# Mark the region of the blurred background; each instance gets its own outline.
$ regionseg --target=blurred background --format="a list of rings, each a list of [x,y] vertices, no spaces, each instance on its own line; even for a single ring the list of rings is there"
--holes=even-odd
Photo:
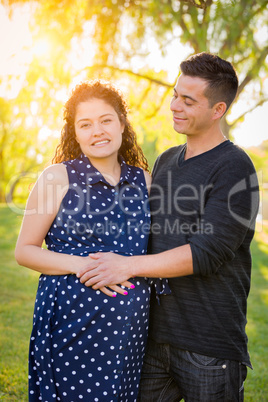
[[[267,358],[267,350],[268,262],[268,90],[268,0],[155,0],[38,0],[1,0],[0,5],[0,168],[1,268],[0,353],[0,400],[13,401],[27,400],[27,348],[37,277],[34,272],[18,267],[14,261],[13,251],[26,200],[33,184],[44,167],[51,163],[63,124],[62,107],[74,86],[81,80],[99,78],[113,80],[123,91],[130,107],[129,117],[136,130],[139,142],[147,156],[151,169],[158,154],[171,146],[185,142],[185,137],[174,131],[169,104],[178,74],[180,62],[190,55],[204,51],[215,53],[233,63],[238,74],[240,83],[237,98],[222,122],[224,134],[247,151],[254,163],[259,176],[261,191],[261,203],[256,241],[253,250],[256,264],[249,329],[258,370],[251,373],[249,385],[249,401],[268,401],[268,369],[264,362],[265,352]]]
[[[23,204],[28,194],[28,188],[40,171],[51,161],[62,128],[62,106],[74,85],[84,79],[100,78],[113,80],[124,92],[130,106],[130,116],[151,167],[157,155],[169,147],[185,141],[185,137],[174,133],[169,103],[178,74],[180,62],[191,54],[206,51],[214,52],[233,63],[239,76],[240,85],[237,99],[222,123],[225,135],[241,146],[247,149],[261,175],[261,183],[268,183],[268,68],[267,64],[268,44],[268,19],[267,0],[220,1],[208,0],[166,0],[162,1],[140,0],[93,0],[27,1],[5,0],[0,3],[0,139],[0,200]]]

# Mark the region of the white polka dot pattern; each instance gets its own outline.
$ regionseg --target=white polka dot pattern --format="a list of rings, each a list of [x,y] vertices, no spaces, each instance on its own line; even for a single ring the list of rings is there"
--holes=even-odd
[[[41,275],[36,299],[29,357],[29,401],[53,401],[76,402],[81,400],[105,402],[111,401],[132,402],[136,400],[148,329],[149,298],[150,292],[148,283],[144,278],[133,279],[136,288],[129,291],[128,295],[110,298],[99,291],[95,291],[82,285],[75,275],[55,276]],[[142,170],[121,163],[121,179],[116,187],[109,185],[98,171],[91,166],[87,158],[83,155],[78,159],[65,163],[69,177],[70,187],[61,205],[59,212],[48,233],[46,240],[49,249],[69,254],[86,255],[91,252],[104,251],[113,251],[125,255],[142,254],[146,253],[150,219],[147,202],[148,196]]]

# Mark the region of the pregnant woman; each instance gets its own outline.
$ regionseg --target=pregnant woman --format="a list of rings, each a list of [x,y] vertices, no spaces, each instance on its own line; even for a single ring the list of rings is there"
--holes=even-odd
[[[80,283],[75,274],[87,266],[90,254],[101,251],[111,251],[125,256],[146,254],[150,219],[148,204],[148,188],[150,181],[147,162],[136,140],[136,136],[127,118],[127,106],[120,92],[109,82],[95,80],[81,83],[74,89],[65,105],[64,114],[65,123],[52,165],[44,170],[30,194],[15,252],[18,263],[41,273],[36,297],[29,355],[29,401],[100,401],[136,401],[140,376],[147,336],[150,289],[146,280],[140,278],[96,291]],[[48,248],[41,248],[44,240]]]

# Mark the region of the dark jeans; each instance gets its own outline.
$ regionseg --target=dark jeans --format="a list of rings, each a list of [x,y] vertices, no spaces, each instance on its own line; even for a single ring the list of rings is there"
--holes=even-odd
[[[244,388],[243,384],[247,374],[247,367],[239,362],[210,357],[187,351],[175,348],[168,344],[159,344],[149,339],[145,356],[140,385],[140,391],[138,401],[143,402],[177,402],[183,399],[188,402],[213,402],[217,401],[228,402],[242,402],[244,399]]]

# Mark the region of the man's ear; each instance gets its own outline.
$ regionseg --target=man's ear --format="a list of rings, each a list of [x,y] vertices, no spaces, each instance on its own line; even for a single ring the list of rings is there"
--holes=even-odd
[[[224,114],[226,112],[227,106],[225,102],[217,102],[213,107],[214,111],[213,118],[215,120],[221,118]]]

